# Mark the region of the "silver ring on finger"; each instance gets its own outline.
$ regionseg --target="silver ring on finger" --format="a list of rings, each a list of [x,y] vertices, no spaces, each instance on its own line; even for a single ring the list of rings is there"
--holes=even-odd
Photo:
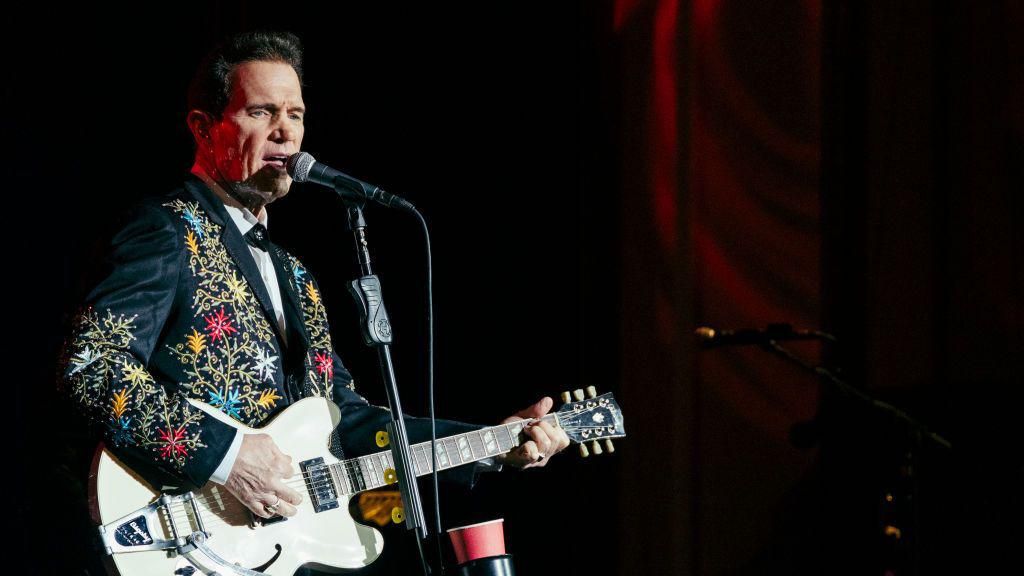
[[[264,506],[265,510],[272,514],[275,513],[281,501],[280,497],[278,496],[276,501],[272,504],[266,505]]]

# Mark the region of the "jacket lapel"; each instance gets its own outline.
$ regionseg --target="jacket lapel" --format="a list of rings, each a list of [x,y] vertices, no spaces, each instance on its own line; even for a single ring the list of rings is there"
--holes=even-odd
[[[240,270],[257,299],[283,349],[286,341],[281,332],[273,310],[272,301],[247,243],[236,226],[227,213],[221,201],[201,180],[194,176],[190,176],[185,185],[213,221],[221,226],[221,242]]]
[[[281,248],[271,242],[272,255],[271,260],[274,264],[275,269],[282,292],[282,298],[287,328],[289,332],[289,342],[294,342],[297,336],[302,343],[301,350],[305,351],[309,346],[309,337],[305,327],[304,316],[295,284],[292,280],[294,272],[284,266],[289,260]]]

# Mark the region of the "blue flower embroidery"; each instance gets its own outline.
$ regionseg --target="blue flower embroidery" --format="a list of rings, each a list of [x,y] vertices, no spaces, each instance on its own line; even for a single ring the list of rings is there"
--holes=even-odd
[[[233,418],[240,420],[241,417],[238,411],[241,400],[239,397],[239,392],[236,390],[228,393],[227,397],[218,392],[212,391],[208,391],[210,398],[209,402],[213,407],[218,408]]]
[[[122,417],[118,420],[115,420],[108,425],[112,435],[112,440],[115,446],[124,446],[134,443],[130,430],[131,418],[126,417]]]
[[[192,226],[198,236],[202,239],[205,233],[202,222],[198,216],[190,209],[186,209],[183,214],[183,216],[188,223]]]

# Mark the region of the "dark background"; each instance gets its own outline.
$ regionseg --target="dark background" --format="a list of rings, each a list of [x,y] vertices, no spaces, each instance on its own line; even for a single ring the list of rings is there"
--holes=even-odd
[[[1024,209],[1020,194],[1024,103],[1020,33],[1024,12],[1012,3],[851,2],[698,0],[621,1],[412,7],[218,2],[125,8],[19,9],[6,17],[3,132],[13,178],[6,181],[10,395],[17,472],[7,494],[22,532],[11,546],[31,573],[81,574],[89,558],[80,506],[87,458],[76,452],[85,433],[63,410],[53,386],[54,362],[66,326],[118,210],[136,198],[176,187],[191,164],[191,140],[184,123],[184,92],[197,61],[218,39],[237,30],[269,26],[294,30],[306,43],[307,151],[335,167],[412,199],[425,214],[433,230],[439,416],[491,423],[545,395],[592,384],[619,397],[629,434],[614,455],[582,460],[569,451],[541,471],[501,472],[456,498],[446,524],[475,515],[504,516],[508,543],[521,574],[942,574],[1020,565],[1022,462],[1018,427],[1024,352]],[[345,284],[355,271],[341,205],[325,191],[297,185],[271,212],[271,232],[316,273],[329,308],[336,346],[370,400],[383,401],[373,354],[362,347]],[[366,212],[374,255],[396,331],[396,363],[406,411],[425,414],[423,244],[415,223],[404,216],[373,209]],[[839,368],[850,383],[911,413],[954,443],[951,452],[924,442],[905,427],[758,349],[698,351],[691,335],[694,326],[743,327],[779,321],[826,329],[840,338],[836,347],[793,346],[803,357]],[[404,531],[391,528],[384,559],[366,573],[413,572]]]

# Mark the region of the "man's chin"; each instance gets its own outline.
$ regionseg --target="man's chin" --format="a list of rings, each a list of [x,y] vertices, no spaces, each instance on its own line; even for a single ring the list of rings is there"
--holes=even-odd
[[[264,201],[264,204],[268,204],[285,196],[290,189],[292,182],[292,178],[286,175],[282,175],[275,177],[270,175],[266,175],[261,172],[254,177],[240,184],[247,193],[258,196]]]

